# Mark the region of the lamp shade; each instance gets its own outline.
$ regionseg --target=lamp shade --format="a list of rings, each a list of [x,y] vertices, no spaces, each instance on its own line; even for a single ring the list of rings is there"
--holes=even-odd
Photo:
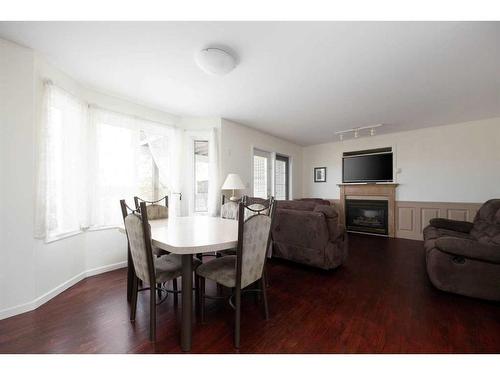
[[[240,177],[238,174],[231,173],[229,174],[228,174],[221,188],[223,190],[236,190],[245,189],[245,186]]]

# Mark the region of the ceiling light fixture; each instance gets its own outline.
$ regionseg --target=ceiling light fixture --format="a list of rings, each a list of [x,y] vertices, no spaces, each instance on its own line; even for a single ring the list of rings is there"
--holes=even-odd
[[[236,59],[229,53],[219,48],[206,48],[198,52],[195,57],[195,60],[198,66],[205,72],[212,75],[223,75],[227,74],[231,71],[236,67]]]
[[[354,134],[354,138],[358,138],[360,135],[360,131],[367,129],[370,129],[370,135],[373,136],[377,133],[376,132],[375,128],[377,128],[383,126],[383,124],[375,124],[377,125],[373,125],[355,128],[340,131],[334,132],[340,137],[338,138],[342,141],[344,138],[345,133],[349,133],[353,132]]]

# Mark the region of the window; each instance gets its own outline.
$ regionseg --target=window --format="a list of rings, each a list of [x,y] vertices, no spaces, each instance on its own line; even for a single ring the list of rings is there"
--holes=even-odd
[[[279,200],[289,200],[289,159],[287,156],[279,155],[277,153],[275,163],[275,198]]]
[[[208,141],[204,140],[195,140],[194,143],[194,205],[194,212],[208,212],[208,195],[209,173],[208,148]]]
[[[161,142],[165,137],[158,135],[152,135],[145,129],[152,125],[143,120],[139,121],[133,117],[99,109],[94,109],[92,115],[96,141],[96,169],[92,183],[94,187],[94,197],[92,201],[92,218],[91,223],[93,227],[102,227],[118,225],[122,222],[121,212],[115,208],[120,199],[125,199],[128,204],[133,206],[133,197],[136,195],[146,200],[155,200],[159,198],[160,191],[164,192],[159,183],[159,168],[151,145],[155,142]]]
[[[37,183],[35,236],[49,241],[82,231],[89,227],[98,228],[114,226],[123,222],[118,203],[120,199],[125,199],[129,205],[133,206],[133,196],[137,195],[146,200],[155,200],[166,195],[170,188],[175,193],[180,192],[177,169],[172,167],[178,163],[181,138],[178,129],[130,116],[93,107],[66,92],[48,83],[44,87],[44,113],[39,131],[37,163]],[[178,207],[177,202],[172,202],[174,209]],[[178,210],[171,210],[176,215]]]
[[[253,196],[261,198],[268,198],[271,194],[271,154],[267,152],[255,149],[254,148],[253,165]]]

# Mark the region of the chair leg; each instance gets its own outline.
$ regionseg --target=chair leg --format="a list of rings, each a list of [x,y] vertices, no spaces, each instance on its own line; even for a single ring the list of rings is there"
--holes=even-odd
[[[195,274],[194,276],[195,282],[195,310],[196,314],[199,314],[200,310],[200,278],[199,276]]]
[[[200,311],[200,319],[201,323],[204,323],[205,319],[205,278],[203,277],[199,277],[199,285]]]
[[[162,289],[161,291],[162,285],[161,283],[158,283],[156,284],[157,290],[158,299],[161,299],[162,293]]]
[[[135,321],[136,311],[137,306],[138,288],[138,281],[139,281],[136,275],[134,273],[132,281],[131,303],[130,321]]]
[[[269,281],[267,275],[267,263],[264,267],[263,272],[263,277],[265,278],[266,286],[267,287],[269,287]]]
[[[235,293],[235,323],[234,340],[234,344],[235,348],[239,348],[240,346],[240,334],[241,312],[241,290],[240,288],[236,288]]]
[[[156,340],[156,295],[154,286],[154,282],[150,288],[150,341],[155,342]]]
[[[177,279],[172,279],[173,287],[174,292],[177,292],[178,290]],[[178,304],[178,293],[174,293],[174,306]]]
[[[267,321],[269,318],[268,303],[267,299],[266,284],[265,274],[263,274],[263,275],[260,282],[261,285],[262,297],[264,312],[264,316]]]

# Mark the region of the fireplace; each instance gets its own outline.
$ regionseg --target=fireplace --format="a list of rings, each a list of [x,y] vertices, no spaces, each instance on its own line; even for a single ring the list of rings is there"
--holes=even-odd
[[[345,199],[346,225],[348,231],[362,232],[367,233],[383,235],[388,235],[388,200],[377,200]]]

